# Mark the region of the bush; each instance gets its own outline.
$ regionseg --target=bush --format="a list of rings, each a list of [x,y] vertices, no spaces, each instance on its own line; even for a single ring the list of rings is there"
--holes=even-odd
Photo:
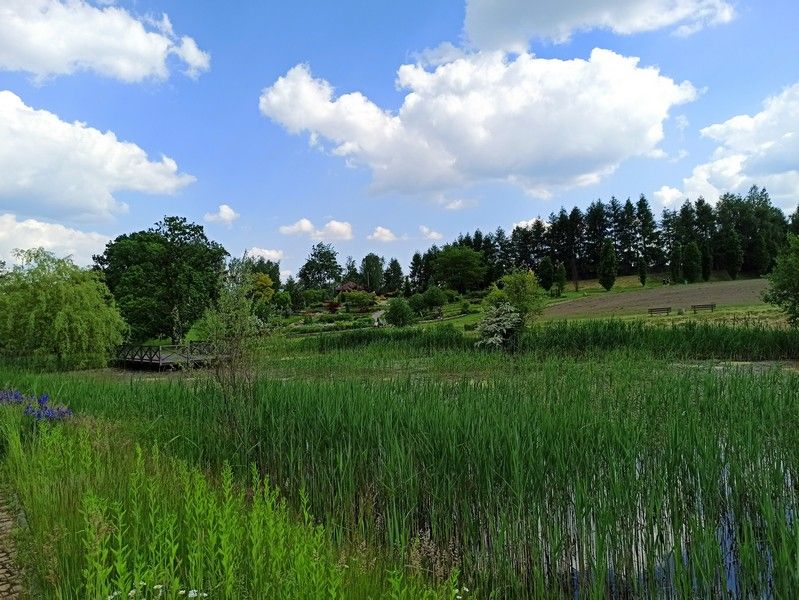
[[[447,304],[447,295],[445,291],[436,286],[431,286],[423,295],[425,308],[431,311],[442,308],[443,306]]]
[[[460,304],[460,313],[463,315],[467,315],[471,313],[471,306],[468,300],[463,300]]]
[[[412,309],[406,301],[400,298],[395,298],[390,301],[385,315],[385,319],[388,324],[398,327],[404,327],[412,324],[414,320],[414,317]]]
[[[423,315],[426,309],[426,305],[424,295],[419,293],[415,293],[408,299],[408,303],[413,312],[418,316]]]
[[[376,304],[376,297],[374,293],[363,291],[353,291],[349,292],[341,293],[342,301],[346,304],[347,310],[364,311]]]
[[[302,296],[305,306],[311,306],[318,305],[325,301],[326,297],[326,292],[321,289],[309,289],[302,292]]]
[[[505,303],[489,308],[477,329],[480,338],[476,345],[483,348],[515,350],[518,346],[519,338],[523,328],[523,318],[515,307],[509,303]]]

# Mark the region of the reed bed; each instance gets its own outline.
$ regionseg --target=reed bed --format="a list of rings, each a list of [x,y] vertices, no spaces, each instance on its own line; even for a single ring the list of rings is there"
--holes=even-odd
[[[246,448],[229,435],[216,389],[200,376],[189,379],[86,377],[0,372],[0,381],[12,378],[35,393],[45,386],[70,399],[73,410],[115,420],[137,439],[160,443],[165,453],[218,472],[228,460],[238,481],[247,481],[252,461],[296,511],[304,506],[340,546],[360,545],[388,552],[400,564],[431,581],[443,581],[456,569],[477,597],[635,597],[782,596],[799,587],[799,531],[796,527],[799,405],[799,376],[777,368],[743,368],[720,364],[676,364],[629,350],[611,353],[565,352],[565,356],[522,354],[512,357],[452,348],[421,359],[412,339],[398,336],[396,344],[314,351],[305,344],[277,343],[279,354],[265,358],[265,371],[272,373],[278,364],[324,364],[329,376],[317,378],[262,379],[258,385],[259,406],[250,419],[259,442]],[[451,376],[380,369],[404,359],[421,363],[443,361]],[[597,339],[612,339],[597,326]],[[735,340],[725,342],[724,350],[737,348]]]
[[[399,598],[450,599],[458,594],[455,571],[443,585],[433,587],[415,578],[408,578],[402,569],[389,570],[364,553],[337,550],[324,528],[314,522],[304,502],[298,512],[292,512],[253,464],[249,477],[235,481],[231,467],[226,463],[212,476],[154,447],[146,451],[128,441],[120,428],[99,419],[82,419],[54,424],[33,421],[16,408],[0,407],[0,441],[3,479],[15,494],[19,510],[24,511],[26,526],[20,533],[20,559],[34,597],[63,599],[164,598],[224,598],[230,600],[264,598]]]

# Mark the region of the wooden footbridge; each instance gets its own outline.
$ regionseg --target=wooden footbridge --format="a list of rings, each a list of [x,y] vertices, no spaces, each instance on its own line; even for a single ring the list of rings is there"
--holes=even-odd
[[[193,341],[185,344],[152,346],[148,345],[127,345],[120,348],[117,354],[117,365],[129,367],[142,367],[164,369],[201,366],[210,363],[216,357],[213,346],[210,342],[202,341]]]

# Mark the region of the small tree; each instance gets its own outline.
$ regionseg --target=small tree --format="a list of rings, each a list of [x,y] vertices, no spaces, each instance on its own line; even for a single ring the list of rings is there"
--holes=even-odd
[[[412,324],[414,320],[413,311],[407,302],[401,298],[394,298],[389,302],[385,317],[387,323],[397,327],[404,327]]]
[[[545,291],[550,291],[553,284],[555,275],[553,263],[549,256],[545,256],[541,261],[538,268],[538,279],[541,286]]]
[[[415,293],[408,299],[408,303],[413,312],[418,316],[422,316],[426,309],[426,304],[425,300],[424,295],[420,293]]]
[[[613,243],[610,239],[605,239],[602,247],[598,269],[599,282],[606,291],[609,291],[615,283],[617,272],[617,262],[616,255]]]
[[[347,311],[353,310],[357,312],[362,312],[375,305],[376,301],[374,293],[363,291],[352,291],[350,292],[341,293],[341,298],[345,305],[346,305]]]
[[[555,270],[554,280],[553,287],[553,295],[556,297],[561,297],[566,286],[567,278],[565,266],[562,262],[558,262],[557,266]]]
[[[648,277],[648,267],[645,259],[643,256],[639,255],[637,263],[637,268],[639,280],[642,286],[646,286],[647,281]]]
[[[423,294],[424,300],[425,308],[432,312],[440,312],[447,302],[447,297],[446,292],[437,286],[432,286]]]
[[[669,267],[670,271],[670,277],[672,284],[678,283],[681,279],[682,271],[682,254],[681,247],[677,244],[675,244],[670,255],[670,263]]]
[[[498,350],[498,349],[513,350],[517,349],[520,336],[523,329],[523,318],[515,308],[509,303],[505,303],[489,308],[486,312],[482,321],[478,324],[477,331],[480,338],[476,345],[483,348]]]
[[[789,324],[794,327],[799,326],[799,235],[789,234],[787,246],[783,252],[779,254],[769,279],[770,287],[764,295],[764,300],[779,307],[786,313]]]
[[[701,274],[701,254],[698,245],[694,242],[690,242],[685,248],[682,264],[683,266],[683,277],[690,283],[694,283],[700,280]]]
[[[535,273],[530,270],[518,270],[502,277],[501,281],[503,285],[502,292],[507,300],[519,313],[524,321],[528,322],[541,313],[544,303],[544,298]]]

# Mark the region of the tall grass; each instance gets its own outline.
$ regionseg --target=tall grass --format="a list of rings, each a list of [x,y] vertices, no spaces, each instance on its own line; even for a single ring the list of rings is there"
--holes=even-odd
[[[249,476],[236,483],[230,466],[224,463],[218,477],[211,477],[186,462],[164,454],[156,446],[147,452],[127,441],[122,430],[98,419],[55,425],[29,423],[18,408],[0,407],[0,436],[3,452],[2,475],[15,494],[27,520],[19,557],[37,597],[65,599],[152,598],[224,598],[233,600],[251,598],[451,598],[457,589],[452,578],[439,591],[408,578],[399,570],[392,572],[368,564],[362,554],[337,552],[324,528],[315,524],[307,509],[296,517],[254,466]]]
[[[651,356],[664,358],[707,359],[774,360],[799,358],[799,334],[796,330],[772,327],[758,322],[735,324],[700,321],[693,321],[663,325],[640,320],[601,320],[553,321],[538,324],[524,332],[520,345],[520,351],[548,355],[586,356],[596,351],[621,350],[646,353]],[[303,347],[323,352],[362,347],[399,348],[411,349],[430,354],[440,351],[473,348],[475,340],[452,326],[443,325],[429,329],[416,328],[367,330],[325,335],[305,340]]]
[[[297,511],[304,506],[340,545],[364,542],[368,548],[386,548],[414,571],[441,580],[456,567],[480,597],[549,597],[562,595],[699,597],[785,595],[798,587],[799,532],[796,528],[799,406],[799,377],[785,371],[735,368],[721,365],[678,365],[628,353],[571,358],[522,355],[516,357],[452,350],[441,353],[460,373],[442,379],[379,370],[381,365],[415,359],[413,346],[330,350],[324,355],[289,355],[290,345],[281,345],[281,354],[265,362],[304,357],[328,365],[327,379],[263,379],[258,386],[259,405],[251,420],[258,442],[247,449],[229,436],[214,389],[202,380],[99,379],[88,384],[84,377],[8,374],[35,391],[45,385],[70,398],[75,410],[119,419],[139,439],[159,442],[165,452],[217,470],[229,460],[239,481],[248,481],[251,460]],[[596,339],[609,340],[619,329],[597,330]],[[363,377],[358,362],[376,366],[369,379]],[[720,340],[726,352],[738,342]]]

